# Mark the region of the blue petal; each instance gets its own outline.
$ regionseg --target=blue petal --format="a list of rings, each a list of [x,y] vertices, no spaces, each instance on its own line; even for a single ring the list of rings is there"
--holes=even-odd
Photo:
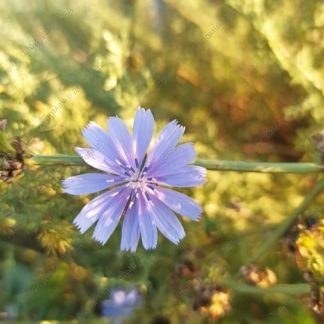
[[[111,137],[112,141],[118,152],[120,156],[125,162],[134,167],[134,160],[132,146],[132,141],[128,130],[125,124],[120,118],[116,117],[110,117],[108,120],[109,133]]]
[[[90,173],[86,173],[88,174],[83,174],[75,176],[70,177],[66,179],[62,182],[64,187],[63,192],[68,193],[72,195],[80,195],[89,194],[103,190],[113,186],[124,181],[123,178],[116,176],[106,174]]]
[[[122,236],[120,249],[123,250],[134,252],[136,251],[138,245],[140,234],[139,222],[138,215],[139,214],[137,201],[136,200],[133,202],[131,202],[126,213],[123,223],[122,232]]]
[[[102,303],[102,316],[111,317],[127,317],[131,316],[133,311],[134,307],[130,306],[121,306],[114,304],[114,302],[107,300]]]
[[[131,189],[125,186],[121,186],[123,187],[116,188],[116,192],[114,196],[109,205],[98,221],[96,227],[92,236],[95,240],[102,244],[105,244],[117,226],[120,218],[125,208],[128,201],[129,195]]]
[[[168,207],[152,195],[149,195],[154,207],[152,209],[151,213],[153,217],[154,222],[163,235],[171,241],[177,245],[181,239],[185,236],[185,233],[182,225],[178,219],[174,214]]]
[[[110,294],[110,298],[115,304],[120,306],[125,304],[127,297],[127,291],[122,289],[113,289]]]
[[[100,126],[93,122],[90,122],[88,126],[82,130],[82,133],[85,138],[89,144],[93,148],[98,151],[102,153],[106,158],[111,160],[112,164],[118,157],[118,155],[110,137],[108,133],[101,128]]]
[[[106,192],[98,196],[85,205],[81,211],[76,217],[73,222],[77,226],[79,230],[82,234],[91,226],[93,225],[104,212],[107,207],[111,202],[112,198],[113,200],[118,189],[120,188],[116,188],[108,192]]]
[[[149,170],[146,177],[155,176],[153,177],[160,176],[165,174],[176,173],[183,167],[194,159],[196,155],[196,153],[192,144],[193,143],[185,143],[174,148],[170,154],[166,158],[162,163],[158,164],[154,164]]]
[[[138,289],[134,288],[129,291],[128,291],[126,299],[125,304],[129,306],[133,306],[140,305],[142,303],[142,299],[140,294],[139,293]]]
[[[122,174],[119,168],[116,163],[112,163],[107,157],[98,151],[94,149],[88,148],[84,148],[76,147],[75,150],[83,159],[87,164],[95,168],[109,173],[118,174]]]
[[[193,187],[201,184],[206,181],[205,177],[206,169],[198,166],[189,165],[182,168],[178,172],[174,172],[174,170],[171,170],[172,173],[161,176],[157,176],[155,179],[158,184],[173,186],[182,187]]]
[[[141,234],[142,242],[145,249],[151,249],[156,248],[157,244],[157,230],[156,226],[152,221],[152,217],[149,212],[151,208],[149,207],[151,207],[146,199],[143,195],[144,194],[140,193],[137,198],[138,199],[139,207],[139,213],[138,215]]]
[[[154,125],[154,119],[152,114],[150,110],[146,110],[142,108],[138,108],[134,122],[133,129],[133,146],[134,154],[138,161],[138,165],[140,166],[147,150],[153,135]]]
[[[179,192],[172,190],[160,187],[154,187],[154,192],[156,193],[156,197],[161,201],[167,206],[177,213],[184,216],[188,217],[192,220],[197,221],[202,212],[202,210],[198,203],[191,198]]]
[[[142,303],[142,299],[137,288],[134,288],[127,291],[123,289],[117,288],[118,289],[113,289],[110,293],[110,299],[109,299],[117,305],[124,306],[136,306]]]
[[[170,153],[174,148],[182,136],[184,132],[184,127],[178,125],[176,119],[165,126],[165,128],[160,132],[156,141],[151,151],[148,156],[146,165],[151,166],[156,163],[160,163],[167,158]]]

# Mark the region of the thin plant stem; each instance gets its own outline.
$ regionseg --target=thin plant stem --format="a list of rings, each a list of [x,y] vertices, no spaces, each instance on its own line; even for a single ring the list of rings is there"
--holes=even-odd
[[[252,172],[261,173],[294,173],[298,174],[315,173],[324,173],[324,165],[312,163],[266,162],[257,162],[235,161],[198,159],[193,162],[194,165],[202,166],[209,170],[222,171]],[[71,166],[82,166],[86,164],[81,157],[77,156],[63,155],[34,155],[30,160],[36,164],[56,165],[60,166],[64,165]]]

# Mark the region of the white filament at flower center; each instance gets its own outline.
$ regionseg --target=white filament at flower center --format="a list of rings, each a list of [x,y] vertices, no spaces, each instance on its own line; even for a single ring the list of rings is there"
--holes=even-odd
[[[134,196],[138,196],[138,191],[141,191],[145,195],[148,200],[150,200],[147,194],[149,193],[155,195],[155,191],[152,185],[157,183],[155,178],[146,178],[145,176],[149,170],[150,166],[145,166],[145,160],[140,167],[136,158],[135,160],[135,169],[131,166],[119,160],[115,160],[123,170],[123,175],[126,176],[125,179],[128,183],[128,186],[132,188]]]
[[[140,190],[144,191],[146,188],[147,181],[146,183],[146,181],[141,179],[136,179],[138,180],[131,180],[130,183],[131,188],[135,190]]]

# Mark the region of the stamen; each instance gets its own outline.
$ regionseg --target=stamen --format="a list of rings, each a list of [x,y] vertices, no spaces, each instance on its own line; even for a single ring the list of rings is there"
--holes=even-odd
[[[148,201],[150,201],[151,200],[149,196],[145,191],[144,193]]]
[[[115,160],[117,163],[118,164],[123,167],[124,167],[124,164],[118,159]]]
[[[155,189],[153,186],[149,185],[147,185],[147,188],[151,189],[154,193]]]
[[[146,172],[147,174],[147,172],[149,168],[148,166],[145,166],[142,172],[143,176]]]

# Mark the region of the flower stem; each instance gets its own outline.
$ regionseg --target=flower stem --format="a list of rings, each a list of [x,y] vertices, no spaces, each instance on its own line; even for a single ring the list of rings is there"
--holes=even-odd
[[[206,160],[198,159],[194,161],[195,166],[196,165],[202,166],[209,170],[230,171],[248,172],[267,173],[311,173],[324,172],[324,166],[322,165],[311,163],[303,163],[281,162],[254,162],[238,161],[216,160]]]
[[[197,159],[192,164],[202,166],[209,170],[228,171],[248,172],[269,173],[302,173],[300,174],[309,173],[324,173],[324,165],[321,165],[313,163],[297,163],[267,162],[255,162],[237,161],[215,160],[209,160]],[[82,158],[78,156],[60,155],[35,155],[30,159],[36,164],[59,165],[86,165]]]
[[[81,166],[86,165],[86,164],[83,159],[79,156],[61,155],[35,155],[30,159],[37,164],[41,165],[45,164],[46,165],[77,165]]]
[[[256,252],[248,262],[248,264],[253,263],[266,254],[271,248],[287,231],[292,225],[297,218],[299,216],[304,213],[310,204],[316,197],[324,188],[324,178],[318,182],[316,184],[307,194],[302,202],[287,218],[282,221],[276,229],[271,235],[267,241],[266,239]]]

